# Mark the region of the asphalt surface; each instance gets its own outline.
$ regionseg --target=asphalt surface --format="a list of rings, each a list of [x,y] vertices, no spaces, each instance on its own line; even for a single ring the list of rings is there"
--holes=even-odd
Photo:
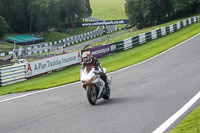
[[[116,36],[125,32],[125,30],[121,30],[123,31],[117,32],[112,34],[112,33],[101,37],[95,38],[97,39],[93,39],[89,41],[88,41],[72,46],[64,48],[64,50],[69,52],[72,51],[79,49],[82,49],[86,47],[87,46],[91,45],[95,43],[101,42]],[[114,30],[116,25],[109,25],[106,27],[108,32],[112,32],[110,31]],[[89,20],[94,21],[102,21],[104,20],[92,17],[88,17]],[[103,33],[103,29],[99,29],[99,30],[92,34],[92,35],[96,35],[100,33]],[[82,39],[86,37],[80,37]],[[78,39],[72,41],[72,42],[77,40]]]
[[[85,42],[72,46],[64,48],[64,50],[69,52],[74,50],[81,49],[85,48],[85,47],[93,44],[96,43],[100,42],[105,41],[108,39],[111,39],[116,36],[120,34],[122,34],[126,31],[124,30],[122,31],[121,31],[111,34],[100,37],[89,41]],[[111,26],[109,27],[113,27],[115,26]]]
[[[97,105],[92,106],[88,103],[85,92],[80,83],[77,83],[52,90],[5,102],[0,102],[0,132],[3,133],[95,133],[149,133],[153,131],[157,128],[190,100],[193,96],[199,92],[200,88],[200,44],[200,35],[168,52],[148,61],[119,72],[113,73],[112,72],[111,99],[107,101],[103,100],[98,101]],[[8,95],[4,97],[10,97]]]
[[[108,39],[110,36],[111,35],[107,35],[96,39],[95,39],[82,43],[81,43],[77,45],[72,46],[64,48],[64,50],[70,52],[74,50],[81,49],[85,48],[84,47],[92,44],[95,43]],[[81,38],[81,36],[77,38],[70,40],[66,43],[69,43],[74,42],[78,40],[83,40],[85,38],[103,33],[104,32],[103,29],[99,28],[100,29],[95,32],[89,35],[83,36]],[[110,32],[114,30],[116,26],[117,25],[108,25],[107,27],[106,25],[107,32]],[[102,19],[91,17],[86,18],[92,21],[103,21]],[[118,34],[114,33],[112,36],[111,34],[112,37],[118,35],[119,33]],[[123,33],[122,31],[121,33]]]

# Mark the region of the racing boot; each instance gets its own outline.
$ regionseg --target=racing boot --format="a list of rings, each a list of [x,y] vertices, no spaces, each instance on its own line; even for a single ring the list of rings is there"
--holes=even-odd
[[[106,79],[105,86],[107,91],[110,91],[110,87],[107,80]]]

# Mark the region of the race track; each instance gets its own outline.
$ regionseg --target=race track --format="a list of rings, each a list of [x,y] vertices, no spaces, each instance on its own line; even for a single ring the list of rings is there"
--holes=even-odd
[[[0,102],[0,132],[3,133],[148,133],[152,132],[182,107],[195,95],[199,92],[200,88],[200,34],[192,39],[173,49],[157,57],[119,72],[112,73],[111,99],[107,101],[101,100],[98,101],[97,105],[92,106],[88,103],[85,92],[80,83],[64,86],[59,88],[7,101]]]

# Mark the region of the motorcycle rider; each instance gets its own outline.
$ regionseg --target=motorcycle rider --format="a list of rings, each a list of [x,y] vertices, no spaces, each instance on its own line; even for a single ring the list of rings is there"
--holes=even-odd
[[[107,81],[107,77],[103,70],[103,68],[97,58],[93,57],[91,53],[89,52],[91,51],[85,51],[82,55],[81,62],[82,66],[82,70],[87,66],[94,66],[95,70],[100,70],[97,68],[100,68],[101,72],[101,79],[105,82],[105,86],[107,90],[110,90],[110,88]]]

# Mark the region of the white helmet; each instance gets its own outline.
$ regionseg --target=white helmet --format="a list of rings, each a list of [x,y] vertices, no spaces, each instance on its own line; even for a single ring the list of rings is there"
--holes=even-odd
[[[85,51],[84,53],[83,51],[82,57],[82,61],[85,63],[91,63],[92,59],[91,58],[92,55],[91,55],[90,51]]]

